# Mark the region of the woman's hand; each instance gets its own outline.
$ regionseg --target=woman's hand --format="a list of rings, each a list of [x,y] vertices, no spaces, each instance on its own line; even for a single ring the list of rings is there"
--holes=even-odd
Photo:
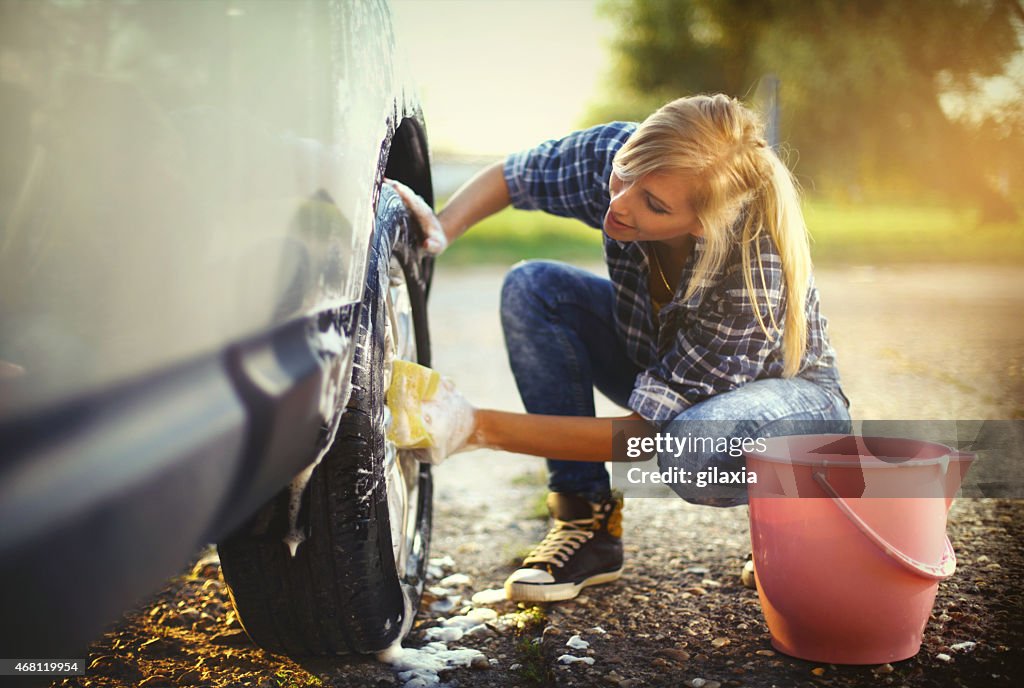
[[[418,460],[436,465],[452,454],[476,448],[475,437],[477,426],[476,410],[455,387],[451,379],[443,377],[436,393],[432,398],[422,403],[422,417],[424,425],[434,441],[434,445],[426,449],[416,450]]]
[[[409,211],[418,222],[424,235],[423,248],[429,253],[436,256],[443,252],[447,248],[449,241],[442,224],[427,202],[409,187],[397,181],[385,178],[384,182],[388,184],[399,196]]]

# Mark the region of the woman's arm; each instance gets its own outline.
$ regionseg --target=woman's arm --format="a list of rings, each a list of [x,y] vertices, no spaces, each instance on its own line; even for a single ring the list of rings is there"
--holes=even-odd
[[[390,179],[385,180],[398,194],[419,223],[424,235],[424,246],[427,251],[436,255],[444,251],[450,243],[463,234],[470,226],[508,206],[510,202],[509,192],[503,173],[504,161],[499,161],[479,172],[456,191],[442,211],[436,215],[427,202],[408,186]]]
[[[498,161],[477,173],[454,193],[438,216],[449,243],[465,233],[471,226],[508,206],[510,202],[509,192],[503,173],[504,161]]]
[[[472,446],[484,447],[517,453],[566,460],[596,462],[623,460],[623,456],[613,456],[613,433],[617,429],[622,433],[626,428],[617,428],[613,424],[628,422],[629,436],[644,433],[650,428],[636,412],[628,416],[607,418],[559,416],[517,413],[480,409],[475,412],[475,427],[469,442]]]

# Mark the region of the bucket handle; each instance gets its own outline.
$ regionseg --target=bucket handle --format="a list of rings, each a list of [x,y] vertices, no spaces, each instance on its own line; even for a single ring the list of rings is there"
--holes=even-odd
[[[898,549],[886,540],[861,518],[835,490],[822,472],[814,471],[813,477],[848,519],[881,550],[905,568],[914,573],[925,578],[936,580],[941,580],[951,577],[956,567],[956,558],[949,538],[945,535],[945,548],[941,559],[938,564],[928,564],[917,561]]]

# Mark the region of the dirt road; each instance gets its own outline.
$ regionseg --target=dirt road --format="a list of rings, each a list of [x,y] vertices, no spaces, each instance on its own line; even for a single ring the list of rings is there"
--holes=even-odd
[[[472,606],[485,624],[448,646],[475,649],[483,656],[468,667],[441,671],[439,678],[451,686],[691,686],[1016,686],[1024,674],[1024,606],[1019,580],[1024,561],[1024,501],[961,499],[951,511],[949,531],[960,562],[954,578],[942,583],[921,651],[915,658],[890,665],[862,667],[820,665],[777,654],[771,648],[756,593],[740,586],[738,572],[750,548],[746,509],[716,510],[663,499],[628,500],[625,514],[626,572],[619,583],[593,588],[574,602],[527,609],[506,601],[471,604],[472,594],[497,587],[547,526],[537,513],[545,491],[542,460],[479,451],[456,456],[435,471],[434,573],[418,624],[405,645],[423,647],[432,628]],[[1024,269],[973,267],[821,269],[817,274],[823,304],[855,418],[922,419],[1024,418]],[[206,560],[130,615],[92,648],[88,677],[55,684],[69,686],[359,686],[426,685],[437,675],[401,672],[368,658],[298,663],[268,656],[249,644],[229,607],[215,560]],[[448,271],[441,267],[430,299],[435,367],[452,376],[476,405],[512,410],[521,409],[505,357],[496,307],[503,270],[488,268]],[[609,401],[599,399],[598,413],[620,413]]]

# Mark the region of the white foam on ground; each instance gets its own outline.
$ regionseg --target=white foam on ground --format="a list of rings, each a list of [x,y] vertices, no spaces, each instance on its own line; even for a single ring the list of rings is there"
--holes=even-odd
[[[450,555],[446,555],[441,557],[430,558],[428,564],[439,567],[443,569],[453,569],[455,566],[455,561]]]
[[[471,649],[450,649],[442,642],[429,642],[422,649],[404,648],[397,644],[377,655],[378,660],[391,665],[405,688],[422,688],[426,686],[440,685],[439,672],[449,668],[468,667],[476,657],[485,657],[479,651]]]
[[[494,604],[506,600],[507,598],[504,588],[496,588],[480,591],[474,594],[471,599],[474,605],[481,605]]]
[[[498,618],[498,613],[494,610],[487,608],[475,608],[466,613],[466,617],[483,622],[493,621]]]
[[[427,641],[434,642],[438,641],[443,642],[455,642],[462,639],[466,629],[456,626],[443,626],[439,627],[433,627],[426,629],[424,636]]]
[[[444,578],[439,581],[439,586],[446,587],[471,584],[471,579],[467,574],[459,573],[455,573]]]
[[[577,650],[584,650],[589,648],[590,643],[582,639],[580,635],[574,635],[566,642],[566,646],[572,649]]]
[[[484,608],[482,609],[474,609],[463,615],[458,615],[442,620],[442,626],[449,628],[460,628],[463,630],[468,630],[489,621],[493,620],[497,618],[497,614],[491,610]],[[492,612],[494,616],[480,613],[481,612]]]
[[[558,658],[557,662],[561,664],[565,664],[584,663],[588,665],[592,665],[595,663],[595,659],[591,657],[577,657],[566,653]]]
[[[437,613],[444,614],[450,612],[458,605],[461,600],[460,596],[452,596],[454,597],[438,599],[430,604],[430,611]]]

